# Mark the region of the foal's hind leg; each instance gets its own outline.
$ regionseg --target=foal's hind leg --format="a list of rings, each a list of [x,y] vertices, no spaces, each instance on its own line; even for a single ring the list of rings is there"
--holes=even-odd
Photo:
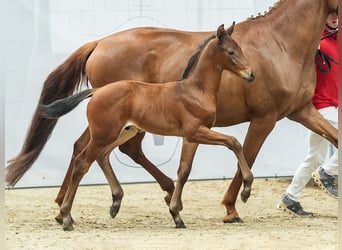
[[[72,156],[67,172],[65,176],[62,184],[55,200],[59,207],[61,207],[64,197],[69,185],[74,166],[75,157],[81,153],[81,152],[85,147],[88,143],[90,138],[89,130],[88,126],[86,129],[78,140],[74,143],[74,147]],[[63,223],[62,219],[62,215],[59,213],[55,218],[55,219],[59,224]]]
[[[119,146],[120,151],[126,154],[137,163],[139,164],[153,176],[159,184],[163,191],[168,192],[164,199],[168,205],[169,205],[174,189],[174,185],[173,180],[160,171],[156,166],[147,159],[142,150],[141,146],[142,140],[144,137],[145,133],[139,133],[128,141],[123,144]]]
[[[86,148],[75,158],[75,162],[68,188],[65,194],[62,205],[61,204],[60,212],[63,218],[63,229],[67,231],[73,230],[73,221],[70,214],[72,206],[76,193],[79,184],[83,177],[88,171],[91,165],[95,160],[98,156],[101,151],[105,147],[99,146],[101,145],[96,145],[90,141]]]
[[[97,160],[97,161],[103,172],[110,186],[112,194],[112,198],[113,202],[111,207],[110,208],[110,214],[112,218],[116,218],[115,217],[119,211],[124,193],[122,188],[117,178],[114,173],[111,165],[109,159],[109,155],[111,151],[109,151],[109,152],[105,154],[100,156]]]

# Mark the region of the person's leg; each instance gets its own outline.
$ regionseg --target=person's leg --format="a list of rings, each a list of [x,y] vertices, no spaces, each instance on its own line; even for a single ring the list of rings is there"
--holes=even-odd
[[[312,174],[313,180],[317,183],[320,188],[326,192],[331,196],[335,198],[338,198],[338,186],[337,182],[338,170],[338,152],[336,151],[326,164],[324,166],[317,169]]]
[[[336,149],[335,151],[331,157],[329,159],[322,167],[324,169],[325,173],[331,176],[337,176],[338,174],[338,152]]]
[[[337,175],[338,177],[338,152],[336,149],[333,154],[324,165],[323,165],[311,174],[313,178],[318,185],[332,197],[337,198],[338,196]],[[338,128],[338,109],[334,107],[329,107],[319,111],[325,119],[327,119],[334,127]]]
[[[295,173],[291,182],[286,191],[290,198],[296,201],[298,201],[302,191],[309,181],[310,181],[312,172],[320,166],[324,161],[326,157],[326,153],[328,149],[329,143],[325,139],[318,135],[310,131],[309,140],[309,151],[307,156],[304,161],[300,164]]]
[[[338,153],[336,149],[335,152],[333,154],[326,163],[322,167],[325,171],[325,173],[331,175],[331,176],[338,175]],[[338,128],[338,109],[334,107],[329,107],[319,111],[325,119],[326,119],[336,128]]]
[[[277,207],[289,211],[297,215],[304,216],[311,216],[313,213],[304,211],[298,200],[304,188],[307,184],[311,178],[312,171],[313,171],[324,162],[329,144],[325,139],[318,135],[310,131],[309,140],[309,151],[307,156],[304,161],[300,164],[295,173],[291,182],[286,191]]]

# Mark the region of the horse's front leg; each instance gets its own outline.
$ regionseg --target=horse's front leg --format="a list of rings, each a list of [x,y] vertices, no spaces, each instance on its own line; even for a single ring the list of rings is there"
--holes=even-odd
[[[74,144],[73,152],[72,156],[67,172],[65,176],[62,184],[55,200],[55,201],[60,208],[62,204],[65,196],[65,194],[68,188],[72,174],[74,168],[74,164],[75,158],[85,147],[88,143],[90,138],[89,130],[88,126],[86,129],[80,137]],[[55,219],[58,223],[62,225],[63,223],[62,215],[59,213],[55,218]],[[72,217],[70,216],[72,221],[73,221]]]
[[[274,127],[275,123],[275,119],[268,118],[270,119],[263,118],[262,120],[255,120],[251,121],[243,146],[243,152],[246,161],[249,167],[251,168],[260,149],[265,140]],[[242,178],[240,169],[238,169],[226,192],[225,193],[223,198],[222,203],[226,208],[226,214],[223,219],[223,222],[228,223],[242,222],[242,220],[239,216],[235,206],[237,198],[242,182]]]
[[[119,211],[124,193],[122,188],[117,178],[114,173],[111,165],[109,159],[109,155],[111,151],[109,151],[109,152],[105,154],[100,156],[97,160],[97,161],[103,172],[110,186],[110,187],[112,194],[112,205],[110,208],[110,214],[112,218],[116,218],[115,217]]]
[[[198,144],[190,143],[184,138],[183,139],[182,151],[181,153],[180,164],[177,172],[178,176],[175,189],[173,193],[171,201],[169,205],[169,210],[172,216],[176,226],[176,228],[185,228],[185,224],[181,218],[179,213],[183,208],[181,197],[184,186],[187,180],[190,173],[195,153],[198,147]]]
[[[119,146],[120,151],[126,154],[138,164],[142,166],[146,170],[154,177],[159,184],[163,191],[167,191],[167,195],[164,198],[168,206],[169,205],[174,189],[174,185],[173,180],[160,171],[156,166],[147,159],[142,150],[141,144],[144,137],[145,133],[139,133],[123,144]]]

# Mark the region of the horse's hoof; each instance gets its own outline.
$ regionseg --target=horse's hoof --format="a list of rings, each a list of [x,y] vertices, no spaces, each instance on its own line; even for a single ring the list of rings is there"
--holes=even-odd
[[[229,218],[224,218],[223,221],[225,223],[243,223],[243,220],[238,216],[231,218],[227,219]]]

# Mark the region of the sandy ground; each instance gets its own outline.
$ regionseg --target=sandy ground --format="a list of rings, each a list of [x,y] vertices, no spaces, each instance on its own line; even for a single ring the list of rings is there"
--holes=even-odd
[[[275,207],[290,180],[270,179],[256,179],[251,197],[246,204],[239,200],[237,206],[240,216],[245,223],[233,224],[224,224],[221,220],[225,212],[224,207],[219,204],[229,181],[225,180],[207,181],[191,181],[186,184],[183,196],[183,202],[184,208],[181,215],[187,227],[186,229],[175,229],[173,221],[163,200],[164,194],[156,183],[123,185],[125,193],[120,212],[114,220],[109,215],[109,207],[111,203],[110,191],[108,186],[83,186],[79,188],[75,199],[72,215],[76,222],[72,232],[64,232],[61,226],[55,222],[54,218],[58,212],[58,208],[54,201],[58,188],[17,189],[5,191],[5,235],[6,243],[9,249],[147,249],[240,249],[337,249],[338,223],[337,212],[338,202],[327,195],[317,187],[312,185],[305,189],[301,198],[301,202],[305,209],[315,213],[315,217],[305,218],[300,218],[279,210]]]

